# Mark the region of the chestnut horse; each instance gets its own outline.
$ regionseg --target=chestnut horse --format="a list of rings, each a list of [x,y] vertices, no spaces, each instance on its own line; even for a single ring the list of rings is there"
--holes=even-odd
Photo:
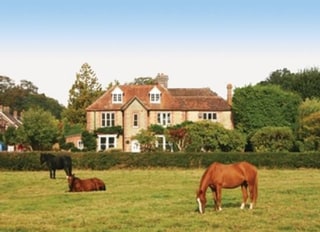
[[[199,188],[197,192],[196,199],[199,207],[199,211],[201,214],[205,212],[206,200],[206,193],[208,186],[211,189],[213,196],[216,211],[217,210],[222,210],[221,205],[222,188],[230,189],[239,187],[240,185],[242,192],[243,200],[240,208],[244,209],[247,202],[248,196],[247,188],[249,188],[250,198],[250,209],[252,209],[256,202],[258,195],[258,175],[257,168],[251,164],[245,161],[232,164],[223,164],[215,162],[208,167],[204,173],[201,179]]]
[[[69,191],[72,192],[92,191],[105,191],[106,189],[105,183],[101,180],[95,177],[94,178],[86,179],[81,179],[72,174],[71,176],[67,176],[68,183],[69,187]]]

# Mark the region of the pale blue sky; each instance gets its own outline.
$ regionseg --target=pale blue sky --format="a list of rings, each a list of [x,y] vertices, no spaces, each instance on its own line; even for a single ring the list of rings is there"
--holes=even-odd
[[[0,0],[0,26],[1,30],[0,45],[0,75],[7,75],[18,83],[22,79],[30,80],[39,88],[39,92],[56,99],[66,106],[69,91],[82,64],[88,62],[96,73],[100,83],[104,86],[117,79],[122,83],[132,81],[135,77],[146,76],[154,77],[160,72],[169,75],[169,87],[209,87],[225,99],[227,83],[231,83],[236,87],[241,87],[261,81],[268,77],[271,72],[278,69],[287,68],[293,72],[312,67],[318,67],[320,59],[320,1],[312,0],[210,0],[163,0],[159,1],[145,0],[99,0],[84,1],[80,0]]]

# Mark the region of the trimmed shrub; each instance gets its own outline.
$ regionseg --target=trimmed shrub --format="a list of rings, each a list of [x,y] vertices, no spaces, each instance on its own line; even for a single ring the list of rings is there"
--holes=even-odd
[[[260,168],[320,168],[320,153],[292,153],[288,152],[278,153],[245,153],[231,152],[225,153],[221,152],[213,153],[165,153],[161,152],[147,153],[142,153],[100,152],[81,152],[77,153],[66,153],[72,157],[73,165],[73,169],[83,169],[102,170],[128,168],[182,168],[186,169],[197,168],[203,168],[208,167],[212,162],[232,163],[240,161],[247,161],[255,165]],[[31,171],[40,170],[47,170],[46,166],[40,166],[40,152],[20,153],[16,153],[0,152],[0,170],[27,170]],[[60,153],[51,152],[59,156]]]

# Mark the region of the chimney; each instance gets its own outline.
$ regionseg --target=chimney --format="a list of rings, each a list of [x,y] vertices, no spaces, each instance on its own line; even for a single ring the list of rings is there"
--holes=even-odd
[[[232,84],[228,84],[227,87],[227,102],[231,107],[232,103],[232,88],[233,88]]]
[[[9,114],[10,112],[10,107],[8,106],[3,106],[3,112]]]
[[[14,110],[13,115],[14,118],[17,119],[18,119],[18,114],[17,110]]]
[[[166,75],[162,73],[158,73],[155,79],[157,83],[161,85],[166,88],[168,87],[168,75]]]

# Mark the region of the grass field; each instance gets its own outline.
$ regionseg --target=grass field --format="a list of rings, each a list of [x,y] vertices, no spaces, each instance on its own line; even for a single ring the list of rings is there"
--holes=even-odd
[[[201,215],[196,211],[195,192],[198,186],[200,178],[204,170],[196,169],[189,170],[173,169],[148,169],[144,170],[115,170],[101,171],[75,170],[76,175],[81,178],[87,178],[95,176],[104,180],[107,186],[107,191],[103,192],[69,193],[64,171],[57,171],[57,179],[51,180],[48,172],[10,172],[4,171],[0,172],[0,231],[64,231],[160,231],[284,231],[320,231],[320,209],[319,205],[320,177],[320,170],[312,169],[290,170],[259,170],[259,196],[257,206],[254,210],[240,210],[241,196],[240,189],[223,190],[222,203],[223,210],[219,212],[213,211],[213,204],[210,192],[207,193],[208,203],[205,215]]]

